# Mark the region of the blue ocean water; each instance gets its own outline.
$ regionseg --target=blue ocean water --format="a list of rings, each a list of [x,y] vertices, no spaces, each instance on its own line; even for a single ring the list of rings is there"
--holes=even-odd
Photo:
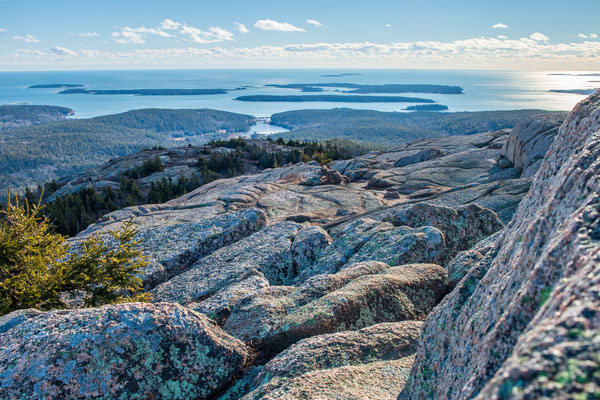
[[[548,92],[552,89],[588,89],[600,86],[600,76],[576,76],[579,72],[567,72],[562,75],[539,72],[451,70],[356,70],[278,69],[274,70],[260,69],[223,69],[219,70],[132,70],[86,71],[18,72],[0,72],[0,104],[37,104],[58,105],[75,109],[75,118],[83,118],[143,108],[210,108],[248,114],[260,117],[267,117],[274,113],[298,109],[326,109],[340,107],[386,111],[401,111],[411,103],[272,103],[242,102],[233,100],[236,96],[262,94],[302,94],[296,90],[264,87],[268,84],[331,82],[374,84],[434,84],[457,85],[463,87],[465,93],[461,95],[423,94],[402,94],[408,96],[431,98],[449,107],[449,111],[470,111],[528,109],[569,110],[579,101],[587,96]],[[220,95],[186,96],[159,96],[58,94],[59,89],[27,89],[31,84],[65,83],[82,84],[91,89],[211,88],[233,89],[243,87],[247,89]],[[320,75],[351,73],[358,75],[338,77],[324,77]]]

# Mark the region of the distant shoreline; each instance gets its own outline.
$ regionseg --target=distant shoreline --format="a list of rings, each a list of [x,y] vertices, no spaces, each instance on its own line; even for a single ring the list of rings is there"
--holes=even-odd
[[[84,85],[82,84],[71,84],[56,83],[52,84],[43,84],[33,85],[26,87],[29,89],[35,89],[54,88],[77,88],[84,87]]]
[[[128,95],[151,96],[187,95],[207,95],[226,94],[230,91],[226,89],[139,89],[107,90],[70,89],[59,92],[59,94],[81,94],[104,95]]]
[[[349,95],[253,95],[249,96],[241,96],[234,99],[238,101],[255,102],[335,102],[358,103],[435,103],[435,101],[431,99],[418,98],[394,96],[371,96]]]

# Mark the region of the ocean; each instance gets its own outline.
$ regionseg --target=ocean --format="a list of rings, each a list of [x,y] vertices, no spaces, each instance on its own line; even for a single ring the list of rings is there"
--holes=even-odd
[[[65,106],[75,110],[74,118],[84,118],[144,108],[209,108],[266,117],[278,112],[300,109],[327,109],[340,107],[386,111],[401,111],[412,103],[329,103],[315,102],[293,103],[268,103],[235,101],[235,97],[245,95],[276,94],[303,94],[298,90],[264,87],[269,84],[309,83],[406,84],[437,84],[462,86],[465,94],[394,94],[400,96],[429,98],[449,107],[450,112],[523,109],[569,110],[578,102],[587,96],[583,95],[549,92],[553,89],[588,89],[600,87],[600,76],[577,76],[583,72],[533,72],[454,70],[378,70],[256,69],[223,69],[218,70],[132,70],[86,71],[18,72],[0,72],[0,104],[40,104]],[[161,96],[58,94],[61,89],[27,89],[30,85],[55,83],[83,84],[90,89],[151,89],[160,88],[189,89],[198,88],[245,89],[217,95],[185,96]],[[352,75],[327,77],[321,75],[335,75],[347,72]]]

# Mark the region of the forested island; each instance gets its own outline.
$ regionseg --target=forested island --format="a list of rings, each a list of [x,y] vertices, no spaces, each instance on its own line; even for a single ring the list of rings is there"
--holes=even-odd
[[[423,105],[417,105],[409,106],[404,109],[407,111],[424,111],[429,112],[444,111],[448,110],[448,107],[444,105],[436,104],[427,104]]]
[[[395,96],[371,96],[349,95],[250,95],[248,96],[241,96],[234,99],[234,100],[251,102],[334,102],[357,103],[396,103],[400,102],[409,103],[435,103],[435,101],[431,99],[418,98]]]
[[[128,95],[151,96],[189,95],[208,95],[225,94],[230,91],[226,89],[127,89],[103,90],[81,89],[69,89],[58,92],[60,94],[81,94],[104,95]]]
[[[550,92],[555,93],[573,94],[586,95],[591,95],[595,93],[598,89],[556,89],[554,90],[550,90]]]
[[[320,75],[320,77],[337,77],[354,76],[360,76],[363,74],[357,73],[341,73],[339,74],[328,74]]]
[[[52,84],[44,84],[34,85],[28,86],[28,89],[35,89],[54,88],[73,88],[84,87],[84,85],[80,84],[70,84],[58,83],[54,83]]]
[[[366,94],[373,93],[423,93],[446,94],[463,94],[463,88],[456,86],[425,84],[392,84],[370,85],[347,83],[309,83],[307,84],[270,84],[265,86],[289,89],[297,89],[304,90],[304,88],[340,88],[351,89],[344,92],[347,93]]]

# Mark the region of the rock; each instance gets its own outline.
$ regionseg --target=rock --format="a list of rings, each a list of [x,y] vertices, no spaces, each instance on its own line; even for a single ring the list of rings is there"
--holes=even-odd
[[[184,304],[195,303],[193,307],[204,312],[210,309],[209,316],[222,320],[226,318],[231,308],[238,299],[258,288],[270,285],[279,285],[290,283],[296,276],[299,269],[311,263],[312,258],[320,254],[320,249],[329,243],[328,235],[318,228],[311,227],[305,228],[290,221],[269,226],[243,240],[222,248],[196,262],[189,270],[158,286],[151,291],[155,301],[166,301]],[[204,301],[211,305],[203,305]]]
[[[242,400],[281,400],[304,399],[335,400],[391,400],[395,398],[397,392],[402,389],[408,378],[411,365],[414,357],[410,356],[397,360],[376,362],[363,365],[334,368],[307,372],[297,377],[283,380],[276,378],[261,387],[256,391],[244,396]]]
[[[444,156],[444,152],[438,148],[429,148],[424,150],[418,151],[414,154],[405,156],[401,158],[394,163],[394,167],[403,167],[409,165],[418,163],[430,160]]]
[[[446,265],[446,269],[448,273],[449,283],[449,288],[454,288],[463,277],[473,268],[481,264],[484,260],[494,256],[497,249],[497,240],[500,235],[500,231],[483,240],[470,249],[461,252]]]
[[[385,222],[389,222],[396,226],[408,226],[412,227],[431,226],[439,229],[443,233],[445,242],[445,250],[441,262],[444,264],[454,257],[458,252],[469,249],[481,240],[500,230],[504,226],[496,214],[492,211],[475,204],[453,208],[444,207],[421,203],[409,206],[399,206],[382,213],[380,218]]]
[[[498,166],[503,169],[510,168],[511,168],[514,166],[512,162],[506,158],[501,158],[498,162]]]
[[[322,176],[319,182],[319,185],[330,185],[328,184],[337,185],[341,185],[345,186],[349,179],[341,175],[338,171],[334,170],[329,170],[325,165],[322,170]]]
[[[349,331],[317,336],[303,340],[291,346],[270,361],[256,373],[249,386],[254,390],[243,399],[273,398],[274,394],[286,389],[288,380],[301,377],[308,372],[321,371],[316,376],[327,374],[327,370],[348,366],[361,367],[351,369],[358,374],[353,381],[365,371],[381,371],[379,362],[384,361],[401,360],[412,356],[416,350],[419,341],[421,322],[417,321],[378,324],[358,331]],[[321,389],[318,385],[313,386],[311,381],[307,381],[304,388],[305,392],[311,393],[310,398],[314,398]],[[388,381],[382,388],[388,393],[388,399],[397,386]],[[344,382],[333,381],[332,385],[340,385]],[[366,387],[359,390],[367,392]],[[367,383],[366,375],[362,380]],[[341,396],[344,390],[336,395]]]
[[[599,390],[597,360],[600,325],[600,300],[597,294],[600,287],[600,249],[598,245],[600,227],[600,92],[577,105],[562,126],[535,177],[530,191],[519,207],[512,221],[497,238],[497,254],[485,258],[474,266],[458,285],[427,318],[410,381],[399,397],[404,399],[523,398],[585,398]]]
[[[46,399],[107,398],[146,398],[179,399],[186,398],[207,399],[223,388],[242,368],[249,356],[248,351],[243,343],[225,333],[206,317],[175,304],[153,304],[130,303],[90,309],[46,312],[22,322],[0,336],[0,376],[3,398],[42,398]]]
[[[0,316],[0,334],[4,333],[8,331],[14,327],[39,315],[43,314],[43,312],[33,309],[25,309],[21,310],[18,310],[2,316]]]
[[[515,168],[520,172],[536,164],[538,169],[540,165],[536,162],[542,160],[557,134],[561,124],[565,121],[566,114],[556,114],[543,114],[530,117],[518,123],[511,132],[506,142],[501,150],[501,154],[514,164]],[[535,175],[535,171],[531,170],[527,173],[528,178]]]
[[[269,288],[242,300],[224,325],[226,331],[250,344],[259,354],[259,358],[265,358],[282,350],[299,340],[320,334],[359,329],[378,323],[422,319],[445,293],[447,276],[443,268],[430,264],[414,264],[397,267],[388,267],[383,263],[370,262],[356,264],[336,274],[315,276],[298,287]]]
[[[391,223],[377,221],[367,218],[356,220],[349,224],[332,244],[324,249],[317,261],[300,273],[293,282],[298,283],[318,274],[334,273],[348,266],[361,261],[381,261],[393,266],[414,262],[435,263],[441,261],[445,247],[444,236],[438,229],[430,227],[410,228],[405,226],[395,227]]]

